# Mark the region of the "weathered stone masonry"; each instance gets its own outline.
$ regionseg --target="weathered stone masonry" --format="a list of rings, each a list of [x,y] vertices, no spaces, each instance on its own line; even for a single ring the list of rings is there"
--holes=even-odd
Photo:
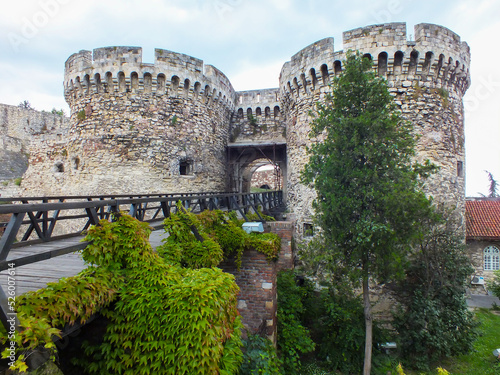
[[[329,92],[331,80],[342,71],[346,50],[357,50],[374,61],[374,72],[386,78],[396,103],[406,119],[413,123],[419,139],[417,148],[419,161],[428,159],[442,168],[427,184],[426,191],[438,201],[457,208],[458,216],[463,218],[465,159],[462,97],[470,84],[469,71],[470,57],[468,45],[449,29],[437,25],[421,24],[415,26],[415,41],[407,40],[406,23],[389,23],[354,29],[343,34],[343,50],[335,51],[332,37],[320,40],[298,52],[283,66],[279,79],[279,88],[236,92],[227,77],[215,68],[194,57],[159,49],[155,50],[155,63],[142,63],[142,50],[137,47],[109,47],[75,53],[66,62],[64,89],[71,111],[70,126],[64,144],[38,144],[30,153],[30,166],[24,177],[25,191],[31,195],[84,194],[141,192],[218,191],[236,188],[249,188],[251,171],[257,169],[257,159],[264,157],[257,151],[242,162],[230,164],[227,158],[231,147],[238,151],[249,145],[286,145],[286,160],[280,161],[290,220],[295,220],[299,238],[312,218],[311,202],[314,198],[314,191],[300,183],[300,172],[307,160],[305,149],[309,142],[310,114]]]
[[[333,77],[342,72],[342,61],[347,50],[359,51],[374,62],[374,69],[377,74],[386,78],[397,105],[405,118],[413,123],[416,132],[420,137],[417,147],[417,156],[420,161],[428,159],[440,167],[440,171],[427,183],[426,192],[440,202],[457,208],[458,216],[463,220],[465,192],[464,178],[465,166],[463,110],[462,98],[470,84],[469,71],[470,57],[468,44],[460,41],[460,37],[448,29],[437,25],[421,24],[415,26],[415,41],[406,40],[406,23],[392,23],[365,27],[345,32],[343,36],[344,51],[334,51],[333,38],[322,39],[298,52],[283,66],[280,77],[280,96],[282,112],[286,125],[287,143],[288,181],[287,190],[288,206],[297,222],[297,230],[299,234],[303,231],[303,225],[312,219],[311,203],[315,192],[300,183],[299,174],[307,160],[305,148],[310,141],[307,136],[310,130],[310,113],[317,101],[323,101],[330,89],[328,84]]]
[[[306,147],[311,141],[308,136],[311,119],[310,114],[329,92],[332,79],[341,72],[347,50],[359,51],[374,62],[374,72],[387,79],[392,94],[404,117],[413,123],[418,140],[417,157],[420,161],[428,159],[442,168],[427,184],[426,191],[439,202],[456,208],[459,218],[464,216],[464,186],[465,162],[463,111],[462,98],[470,84],[469,71],[470,57],[468,45],[449,29],[437,25],[421,24],[415,26],[415,41],[407,40],[406,23],[389,23],[354,29],[343,34],[343,50],[335,51],[333,37],[320,40],[299,51],[284,64],[279,77],[279,88],[236,92],[227,77],[213,66],[193,57],[156,48],[154,64],[143,63],[141,47],[109,47],[79,52],[69,57],[65,66],[64,93],[71,110],[70,120],[61,137],[47,135],[31,143],[29,166],[23,181],[23,195],[115,194],[219,191],[250,187],[251,174],[271,153],[264,154],[263,147],[279,147],[289,222],[269,224],[283,237],[284,247],[278,263],[268,263],[262,253],[248,252],[243,259],[244,268],[234,273],[240,287],[239,308],[250,331],[262,330],[272,337],[276,326],[276,272],[281,267],[293,267],[291,236],[294,229],[300,238],[305,228],[310,228],[314,191],[300,183],[300,172],[307,161]],[[229,165],[230,150],[243,154],[246,146],[255,148],[255,152],[245,154],[245,159]],[[229,261],[222,268],[235,271]]]

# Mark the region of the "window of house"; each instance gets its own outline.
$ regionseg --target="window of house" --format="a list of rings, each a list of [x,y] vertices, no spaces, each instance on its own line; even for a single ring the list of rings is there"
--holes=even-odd
[[[500,251],[497,247],[493,246],[489,246],[484,249],[484,270],[487,271],[493,271],[500,270]]]

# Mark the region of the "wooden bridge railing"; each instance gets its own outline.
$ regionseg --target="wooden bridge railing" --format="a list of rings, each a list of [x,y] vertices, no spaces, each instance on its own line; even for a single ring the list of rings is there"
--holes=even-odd
[[[102,219],[111,220],[112,213],[125,211],[137,219],[161,226],[162,220],[170,215],[171,210],[175,208],[176,203],[180,201],[184,207],[194,212],[219,209],[234,211],[238,211],[243,218],[248,221],[246,214],[252,210],[262,219],[257,207],[262,209],[264,213],[283,205],[282,191],[272,191],[256,193],[208,193],[131,195],[98,196],[32,197],[8,199],[0,197],[0,202],[8,200],[19,204],[0,204],[0,214],[11,216],[8,221],[0,222],[0,230],[5,229],[0,239],[0,271],[7,269],[7,258],[12,248],[21,247],[43,242],[48,242],[79,235],[91,226],[96,224]],[[69,247],[15,259],[16,266],[21,266],[82,249],[87,244],[82,243]],[[57,223],[72,222],[78,229],[58,235],[54,235]]]
[[[177,210],[177,201],[193,212],[218,209],[238,212],[248,222],[246,214],[252,211],[262,219],[258,209],[260,207],[264,213],[284,205],[282,191],[270,191],[257,193],[202,193],[92,196],[23,197],[19,198],[0,198],[0,218],[8,216],[8,220],[0,220],[0,229],[3,233],[0,238],[0,271],[8,270],[10,266],[18,267],[84,249],[88,244],[87,242],[76,242],[51,250],[20,257],[8,257],[12,249],[79,236],[92,225],[98,224],[101,219],[112,220],[112,213],[125,211],[139,220],[150,222],[152,226],[158,228],[162,226],[163,219],[169,216],[171,211]],[[8,330],[9,307],[5,291],[0,287],[0,320]],[[75,227],[75,230],[65,230],[63,234],[53,234],[62,230],[56,225],[64,222],[67,227]]]

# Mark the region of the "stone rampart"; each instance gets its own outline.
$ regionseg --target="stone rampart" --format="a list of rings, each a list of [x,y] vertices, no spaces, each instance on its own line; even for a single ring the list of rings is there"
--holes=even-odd
[[[236,109],[231,122],[230,142],[235,143],[243,143],[263,141],[267,143],[285,143],[286,129],[281,116],[279,104],[279,91],[276,87],[275,89],[240,91],[236,93],[237,98]]]
[[[418,135],[417,160],[429,159],[440,167],[440,171],[426,185],[427,192],[440,202],[456,205],[459,213],[464,211],[464,189],[465,159],[462,97],[470,84],[469,71],[470,57],[468,45],[455,33],[444,27],[423,23],[415,26],[412,40],[407,40],[406,23],[387,23],[354,29],[343,33],[343,49],[335,50],[333,37],[322,39],[298,51],[282,67],[278,88],[235,92],[230,82],[222,72],[194,57],[161,49],[155,49],[155,61],[151,64],[142,62],[142,49],[138,47],[109,47],[75,53],[67,59],[64,82],[65,96],[71,108],[70,129],[63,145],[54,144],[57,154],[42,145],[35,150],[26,177],[26,187],[33,194],[105,194],[135,192],[207,191],[224,190],[229,187],[227,145],[286,144],[285,191],[291,219],[297,219],[297,232],[301,237],[304,223],[309,227],[313,213],[311,207],[315,192],[299,183],[300,172],[307,161],[311,115],[318,102],[324,102],[335,77],[341,73],[347,50],[356,50],[373,61],[374,72],[387,80],[391,92],[404,117],[412,122]],[[258,166],[247,156],[239,176],[246,176]]]
[[[31,153],[31,142],[35,142],[41,138],[46,137],[53,138],[60,134],[68,127],[69,123],[67,118],[61,115],[22,108],[16,106],[0,104],[0,183],[0,195],[10,197],[19,195],[21,193],[20,180],[28,167],[28,160]]]
[[[142,49],[137,47],[108,47],[72,54],[66,62],[64,87],[66,99],[71,108],[70,129],[64,145],[52,145],[59,150],[56,155],[49,147],[43,147],[30,159],[30,167],[26,174],[26,188],[33,194],[49,195],[68,194],[116,194],[134,191],[139,193],[221,191],[226,189],[225,148],[228,140],[229,124],[236,96],[229,80],[215,67],[204,65],[202,60],[165,50],[155,49],[155,64],[142,64]]]

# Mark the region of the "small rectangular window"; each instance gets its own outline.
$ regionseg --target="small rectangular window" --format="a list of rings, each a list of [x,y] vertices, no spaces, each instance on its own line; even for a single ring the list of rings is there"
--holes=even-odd
[[[457,164],[457,176],[460,177],[464,177],[463,164],[463,162],[462,161],[458,161]]]
[[[309,223],[304,223],[303,226],[303,233],[304,237],[312,237],[314,234],[314,229],[313,224]]]
[[[193,171],[192,170],[192,161],[186,160],[184,160],[179,162],[179,174],[182,175],[191,175]]]

